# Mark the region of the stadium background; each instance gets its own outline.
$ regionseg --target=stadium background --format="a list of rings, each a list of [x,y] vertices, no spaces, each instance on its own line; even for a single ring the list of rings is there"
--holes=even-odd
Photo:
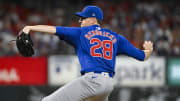
[[[104,15],[104,19],[102,25],[103,27],[111,29],[126,37],[130,42],[138,48],[142,48],[142,44],[144,40],[152,40],[154,43],[154,51],[150,60],[144,63],[135,60],[124,56],[118,56],[116,63],[117,71],[115,79],[116,86],[110,97],[110,101],[180,101],[180,39],[180,2],[177,0],[88,0],[14,0],[0,0],[0,101],[40,101],[41,98],[51,93],[58,88],[80,75],[78,71],[80,67],[76,56],[74,50],[71,46],[60,40],[56,37],[33,32],[31,33],[34,43],[34,47],[36,54],[31,58],[24,58],[19,55],[15,46],[15,44],[9,44],[9,41],[15,39],[18,32],[20,30],[26,25],[31,25],[42,24],[62,26],[78,26],[78,19],[73,15],[75,11],[80,11],[84,5],[93,4],[97,5],[102,8]]]

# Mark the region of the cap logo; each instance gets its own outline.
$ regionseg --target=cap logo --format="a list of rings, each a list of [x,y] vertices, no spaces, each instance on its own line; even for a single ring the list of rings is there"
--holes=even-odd
[[[93,16],[95,16],[94,12],[92,15]]]

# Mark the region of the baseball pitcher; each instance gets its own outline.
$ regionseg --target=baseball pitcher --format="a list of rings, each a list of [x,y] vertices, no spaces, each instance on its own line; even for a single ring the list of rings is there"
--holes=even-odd
[[[81,12],[77,12],[76,15],[80,17],[80,27],[73,27],[53,26],[41,25],[29,26],[25,26],[22,31],[27,34],[31,31],[42,32],[46,34],[56,35],[57,36],[64,40],[68,43],[72,45],[75,49],[81,65],[81,71],[82,76],[60,88],[53,93],[48,96],[43,98],[42,101],[108,101],[108,97],[112,90],[114,85],[113,82],[113,77],[115,74],[115,66],[116,56],[119,54],[125,54],[138,60],[143,61],[147,59],[151,54],[153,50],[153,45],[151,41],[145,41],[143,45],[144,50],[137,49],[124,37],[119,34],[108,29],[102,28],[98,22],[103,20],[103,12],[99,7],[95,6],[86,6]]]

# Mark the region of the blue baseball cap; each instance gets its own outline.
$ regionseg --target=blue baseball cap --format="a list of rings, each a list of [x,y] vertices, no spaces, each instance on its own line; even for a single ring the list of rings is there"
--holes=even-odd
[[[90,17],[95,17],[96,19],[103,20],[103,13],[101,9],[99,7],[95,6],[87,6],[82,10],[84,11],[75,13],[77,16],[82,17],[87,17],[85,18]]]

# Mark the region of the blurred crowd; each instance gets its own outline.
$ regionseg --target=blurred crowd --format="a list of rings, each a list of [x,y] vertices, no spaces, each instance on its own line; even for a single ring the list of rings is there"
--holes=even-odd
[[[179,3],[167,3],[153,2],[149,0],[148,2],[141,2],[133,3],[125,1],[118,4],[105,4],[99,3],[102,7],[104,11],[105,15],[104,14],[105,20],[104,27],[106,27],[114,30],[125,36],[130,42],[138,48],[142,48],[142,43],[143,45],[144,40],[152,40],[154,43],[154,48],[155,50],[154,55],[163,55],[167,56],[171,55],[176,56],[180,55],[180,29],[180,14],[179,10],[180,8],[178,4]]]
[[[104,19],[102,23],[102,27],[111,29],[126,37],[132,44],[138,48],[143,49],[142,45],[145,40],[150,40],[154,42],[154,50],[153,55],[166,56],[180,56],[180,7],[177,2],[168,3],[158,2],[144,1],[134,3],[134,2],[123,1],[118,3],[114,3],[109,1],[104,0],[103,2],[100,0],[93,3],[103,9],[104,15]],[[15,4],[1,4],[0,7],[0,56],[11,56],[18,55],[17,48],[16,50],[15,42],[9,42],[10,40],[14,40],[19,32],[24,26],[29,25],[43,25],[70,26],[79,26],[78,19],[74,16],[72,14],[77,11],[83,9],[80,5],[69,7],[58,7],[42,9],[34,8],[29,9],[28,7]],[[75,54],[74,48],[67,44],[62,40],[55,36],[52,36],[35,32],[31,32],[32,37],[34,44],[34,48],[36,52],[35,56],[44,56],[54,54]]]

